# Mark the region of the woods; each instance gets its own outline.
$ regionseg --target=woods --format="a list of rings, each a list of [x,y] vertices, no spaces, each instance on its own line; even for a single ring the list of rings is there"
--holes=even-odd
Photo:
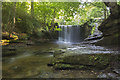
[[[29,37],[33,35],[33,37],[36,36],[43,37],[44,34],[48,33],[53,37],[55,36],[53,35],[57,33],[54,31],[58,31],[60,30],[57,26],[56,28],[56,23],[59,25],[63,25],[61,24],[68,25],[82,25],[87,22],[92,20],[93,22],[90,22],[89,25],[93,26],[94,20],[95,21],[99,20],[97,19],[101,19],[103,20],[107,18],[109,14],[110,14],[108,9],[106,9],[106,7],[104,3],[100,2],[89,3],[85,2],[84,3],[76,2],[68,3],[70,2],[34,2],[34,0],[30,1],[32,2],[3,2],[2,9],[2,13],[3,15],[2,20],[3,20],[2,24],[2,28],[3,32],[8,32],[10,37],[12,32],[15,32],[19,34],[23,33],[28,35]],[[49,38],[48,36],[47,38]]]

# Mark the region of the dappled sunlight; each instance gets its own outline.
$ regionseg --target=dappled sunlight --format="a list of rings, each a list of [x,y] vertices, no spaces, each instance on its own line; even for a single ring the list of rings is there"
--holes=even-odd
[[[0,43],[2,45],[8,45],[10,41],[11,40],[1,40]]]

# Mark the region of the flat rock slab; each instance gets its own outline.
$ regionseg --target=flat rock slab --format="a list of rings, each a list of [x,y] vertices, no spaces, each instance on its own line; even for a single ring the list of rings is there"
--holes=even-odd
[[[55,69],[100,69],[101,70],[107,68],[109,66],[110,66],[111,63],[115,61],[116,62],[118,62],[120,59],[119,58],[120,54],[115,55],[113,54],[82,54],[80,55],[73,55],[69,56],[71,55],[67,56],[64,56],[62,55],[54,58],[51,62],[51,63]]]

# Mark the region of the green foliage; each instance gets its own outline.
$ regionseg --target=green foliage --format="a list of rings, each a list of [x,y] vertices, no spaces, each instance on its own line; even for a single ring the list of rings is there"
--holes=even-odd
[[[95,30],[95,27],[97,26],[94,26],[91,31],[91,35],[93,35]]]
[[[55,26],[55,31],[62,31],[62,29],[61,28],[57,28],[57,26]]]
[[[5,31],[10,32],[8,31],[12,30],[13,22],[14,19],[12,18],[14,17],[13,13],[17,14],[15,16],[16,23],[15,21],[15,26],[13,30],[16,32],[22,33],[33,34],[42,35],[42,31],[48,31],[46,32],[53,31],[61,31],[61,29],[56,27],[55,25],[56,21],[59,25],[81,25],[91,20],[92,19],[99,18],[103,18],[104,14],[104,11],[105,7],[104,3],[100,2],[89,3],[87,2],[82,3],[80,2],[34,2],[34,12],[33,10],[34,15],[31,14],[31,2],[17,2],[16,5],[16,11],[14,11],[14,6],[15,6],[13,2],[4,2],[2,5],[2,15],[3,13],[2,20],[3,22],[1,23],[3,24],[2,27],[3,31]],[[92,23],[93,22],[89,23],[92,24]],[[93,32],[94,31],[90,32],[93,33]]]
[[[120,1],[118,1],[117,4],[120,5]]]
[[[40,22],[35,18],[30,15],[28,11],[29,7],[28,8],[29,4],[27,2],[19,3],[19,1],[16,5],[16,13],[15,11],[16,15],[16,21],[15,25],[16,25],[14,30],[17,32],[21,33],[25,32],[24,33],[32,34],[38,26],[39,28],[40,26]],[[2,19],[3,23],[2,21],[3,25],[3,29],[2,27],[3,31],[8,31],[8,33],[13,23],[13,14],[14,12],[13,7],[14,7],[12,2],[10,3],[3,3],[2,13],[3,15]]]

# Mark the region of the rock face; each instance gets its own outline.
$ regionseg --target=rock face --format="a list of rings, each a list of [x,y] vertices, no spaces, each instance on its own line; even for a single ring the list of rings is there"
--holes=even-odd
[[[119,32],[120,28],[120,8],[119,10],[120,6],[118,5],[116,4],[118,3],[114,3],[114,7],[113,5],[110,4],[112,3],[105,3],[107,7],[110,7],[110,11],[111,13],[109,17],[105,20],[104,20],[100,26],[99,25],[99,30],[103,32],[103,40],[100,41],[96,43],[96,45],[107,46],[114,46],[118,47],[120,43],[119,40],[120,34],[120,30]]]
[[[89,35],[85,40],[86,41],[94,40],[101,39],[103,37],[102,32],[98,30],[98,24],[96,23],[95,29],[93,34]]]
[[[90,22],[87,22],[82,25],[80,26],[85,29],[81,29],[84,31],[82,32],[86,32],[84,34],[84,38],[85,38],[89,37],[87,36],[91,34],[92,26],[89,25]]]

